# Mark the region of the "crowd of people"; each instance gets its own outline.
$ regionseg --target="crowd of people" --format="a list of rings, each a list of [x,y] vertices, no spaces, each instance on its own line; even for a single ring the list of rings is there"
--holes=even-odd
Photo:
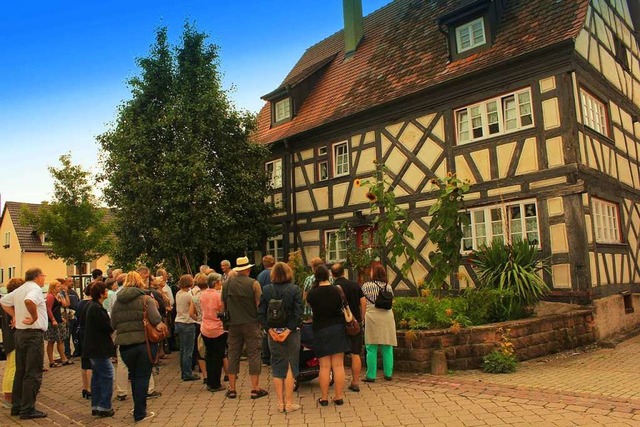
[[[378,348],[382,354],[384,378],[391,381],[393,373],[393,348],[397,343],[392,309],[379,306],[377,298],[382,291],[391,293],[383,266],[371,268],[371,280],[361,285],[345,278],[344,265],[337,263],[328,268],[320,257],[311,260],[312,273],[300,287],[294,284],[292,268],[268,255],[263,258],[263,270],[255,279],[251,277],[252,265],[247,257],[238,257],[234,269],[227,260],[221,262],[222,275],[204,264],[197,275],[184,274],[172,287],[165,269],[158,269],[154,277],[145,265],[126,273],[119,269],[110,269],[104,278],[101,270],[94,270],[81,298],[73,289],[73,278],[52,280],[45,297],[42,291],[47,279],[40,268],[32,268],[26,272],[24,280],[15,278],[7,284],[8,294],[0,299],[3,311],[2,329],[7,360],[3,381],[4,405],[11,408],[11,415],[26,419],[47,417],[35,407],[43,371],[74,364],[71,357],[80,357],[82,397],[89,400],[93,417],[110,417],[114,415],[111,399],[125,400],[132,395],[134,421],[149,419],[156,414],[147,410],[147,399],[162,395],[155,387],[152,371],[173,351],[179,351],[179,366],[182,381],[202,381],[209,393],[224,392],[226,398],[236,399],[241,356],[246,353],[251,386],[249,397],[257,400],[270,394],[259,385],[262,365],[270,365],[278,412],[293,412],[302,408],[294,398],[294,385],[299,373],[301,330],[304,324],[313,331],[313,348],[319,363],[320,406],[344,405],[345,356],[350,354],[351,378],[348,390],[360,392],[363,340],[365,345],[367,371],[362,381],[373,382],[376,378]],[[362,326],[359,333],[346,334],[345,306]],[[48,357],[48,368],[44,367],[44,347]],[[331,377],[333,381],[333,396],[329,397]],[[60,357],[54,358],[54,348]]]

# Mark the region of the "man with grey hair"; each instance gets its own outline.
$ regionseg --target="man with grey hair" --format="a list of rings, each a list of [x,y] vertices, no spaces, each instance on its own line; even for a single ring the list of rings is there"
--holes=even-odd
[[[22,419],[33,419],[47,417],[46,413],[35,409],[36,397],[41,387],[44,357],[44,333],[48,327],[48,318],[45,300],[42,291],[46,277],[40,268],[31,268],[25,272],[25,283],[17,289],[0,299],[0,306],[15,320],[15,347],[16,371],[12,391],[12,401],[11,416],[18,416]]]
[[[221,260],[222,279],[221,279],[223,283],[227,281],[229,277],[229,274],[231,270],[231,264],[229,260],[223,260],[222,262]]]

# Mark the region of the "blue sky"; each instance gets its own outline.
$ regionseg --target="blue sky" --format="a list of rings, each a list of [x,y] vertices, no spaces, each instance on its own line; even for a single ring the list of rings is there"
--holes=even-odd
[[[105,131],[116,116],[117,106],[131,95],[125,81],[138,73],[134,59],[148,55],[157,26],[167,26],[171,42],[178,43],[185,19],[195,22],[197,28],[210,34],[209,41],[219,46],[224,88],[234,87],[231,97],[238,108],[257,112],[262,105],[261,96],[275,89],[307,48],[342,28],[342,0],[258,0],[236,1],[208,0],[136,0],[82,1],[34,0],[5,2],[0,20],[0,148],[2,163],[0,178],[0,199],[36,203],[51,199],[53,185],[47,166],[57,166],[59,155],[71,152],[73,161],[94,172],[100,167],[95,136]],[[387,4],[391,0],[362,0],[365,15]]]

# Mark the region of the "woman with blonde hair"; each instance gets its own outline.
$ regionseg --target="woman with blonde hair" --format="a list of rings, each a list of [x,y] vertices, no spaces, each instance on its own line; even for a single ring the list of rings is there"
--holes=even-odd
[[[159,329],[166,328],[158,311],[157,304],[145,291],[145,284],[139,273],[132,271],[126,275],[123,287],[118,293],[112,308],[111,323],[116,332],[116,345],[119,345],[122,358],[129,371],[129,376],[131,380],[131,389],[134,402],[134,409],[133,413],[134,421],[139,421],[153,417],[155,413],[147,411],[147,397],[149,382],[153,367],[151,358],[155,359],[158,345],[154,343],[147,343],[144,327],[144,310],[146,309],[149,322]]]
[[[44,336],[45,341],[47,341],[47,352],[50,368],[56,368],[62,365],[70,365],[74,363],[66,357],[64,350],[64,341],[69,337],[69,332],[63,320],[61,311],[62,307],[68,307],[70,303],[68,295],[63,298],[59,293],[65,286],[58,281],[54,281],[49,284],[48,292],[46,298],[46,304],[49,324]],[[56,362],[53,354],[54,344],[56,344],[58,353],[60,354],[61,363]]]

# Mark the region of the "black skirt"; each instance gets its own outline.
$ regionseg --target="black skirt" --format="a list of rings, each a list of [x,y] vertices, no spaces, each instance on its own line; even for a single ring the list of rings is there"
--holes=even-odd
[[[314,347],[315,353],[318,358],[341,353],[350,353],[351,349],[351,344],[346,333],[345,324],[341,323],[328,326],[314,331]]]

